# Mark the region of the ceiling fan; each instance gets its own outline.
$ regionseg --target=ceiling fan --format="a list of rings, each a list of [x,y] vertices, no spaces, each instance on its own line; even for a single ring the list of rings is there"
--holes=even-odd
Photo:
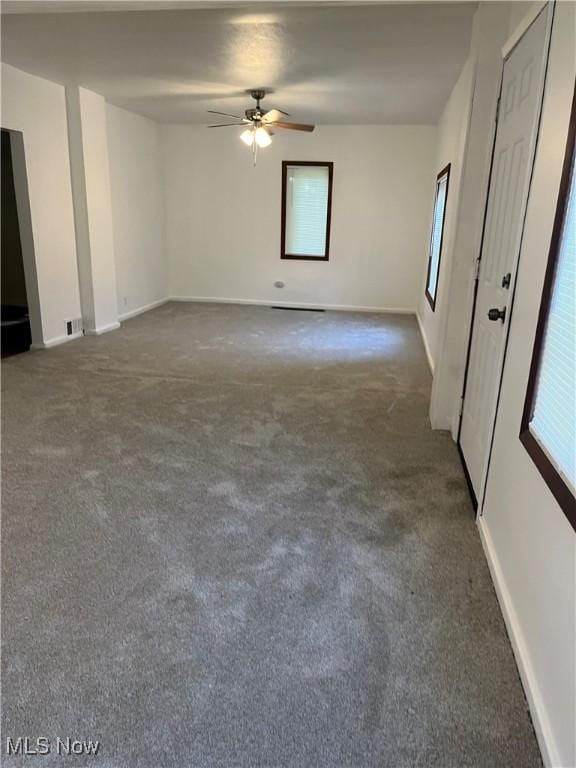
[[[271,138],[276,128],[309,132],[314,131],[315,125],[289,122],[282,119],[283,116],[289,117],[290,115],[282,110],[272,109],[264,112],[259,103],[266,96],[266,91],[262,89],[254,89],[249,92],[251,96],[256,102],[255,108],[245,109],[245,117],[212,110],[207,111],[212,114],[221,115],[237,120],[229,123],[208,126],[212,128],[225,127],[245,127],[239,138],[248,146],[252,147],[255,166],[258,148],[263,148],[271,145]]]

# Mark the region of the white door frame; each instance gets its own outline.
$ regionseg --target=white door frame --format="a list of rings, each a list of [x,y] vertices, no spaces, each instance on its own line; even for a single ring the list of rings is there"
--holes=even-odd
[[[542,12],[547,12],[547,16],[544,49],[544,65],[541,70],[539,87],[539,114],[535,126],[533,155],[531,159],[530,169],[522,195],[522,225],[514,249],[515,257],[512,262],[509,300],[506,308],[507,320],[499,367],[498,384],[493,398],[492,419],[487,459],[478,495],[476,496],[467,470],[460,442],[464,406],[476,312],[477,292],[488,205],[491,189],[494,153],[497,137],[497,123],[494,132],[491,155],[489,181],[484,206],[484,218],[473,293],[473,300],[471,312],[458,426],[457,443],[470,492],[475,505],[477,517],[482,515],[484,498],[492,451],[495,426],[498,412],[503,373],[506,359],[516,285],[516,279],[524,231],[524,222],[531,185],[534,161],[538,141],[547,68],[550,50],[550,44],[555,5],[555,0],[543,0],[531,8],[502,48],[501,79],[499,93],[498,106],[501,98],[505,64],[517,45],[534,22]],[[499,116],[498,110],[496,121]]]
[[[24,141],[24,137],[21,131],[1,126],[9,135],[17,213],[20,238],[29,316],[31,331],[32,348],[43,346],[43,336],[41,306],[33,235]]]

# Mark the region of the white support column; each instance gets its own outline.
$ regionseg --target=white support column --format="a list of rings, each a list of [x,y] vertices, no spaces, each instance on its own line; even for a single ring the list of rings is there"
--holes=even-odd
[[[102,96],[83,88],[71,86],[66,88],[70,158],[80,290],[84,328],[86,334],[98,334],[119,328],[116,292],[116,282],[106,120],[105,101]]]

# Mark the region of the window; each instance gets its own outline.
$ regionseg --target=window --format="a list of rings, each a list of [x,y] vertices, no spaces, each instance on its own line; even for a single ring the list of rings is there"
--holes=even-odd
[[[572,525],[576,530],[576,261],[576,151],[575,147],[576,125],[576,94],[575,90],[568,140],[538,321],[520,434],[520,438]]]
[[[283,161],[282,166],[282,236],[281,259],[328,260],[329,254],[331,207],[333,166],[333,162],[295,162]]]
[[[444,228],[450,171],[450,163],[437,175],[434,209],[429,254],[426,288],[426,296],[433,312],[435,308]]]

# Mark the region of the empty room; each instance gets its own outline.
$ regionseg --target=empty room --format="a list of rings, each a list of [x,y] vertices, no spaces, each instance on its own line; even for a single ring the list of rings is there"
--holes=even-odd
[[[1,11],[2,506],[1,511],[1,765],[122,768],[576,768],[576,2],[448,2],[176,0],[3,0]]]

